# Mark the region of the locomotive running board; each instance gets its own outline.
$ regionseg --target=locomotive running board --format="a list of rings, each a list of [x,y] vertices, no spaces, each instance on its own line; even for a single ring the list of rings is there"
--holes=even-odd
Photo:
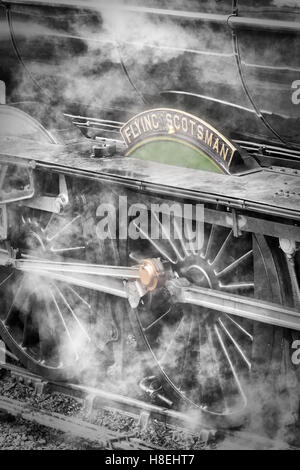
[[[249,210],[273,216],[278,216],[294,220],[300,220],[299,205],[300,200],[299,185],[300,174],[295,170],[294,174],[277,173],[264,169],[258,172],[242,176],[225,175],[204,171],[172,166],[143,160],[138,161],[134,158],[121,156],[117,154],[111,158],[90,158],[92,153],[91,142],[87,141],[76,145],[66,145],[40,144],[20,139],[0,139],[0,164],[8,161],[23,165],[31,162],[37,169],[56,172],[98,180],[104,183],[121,185],[127,188],[136,189],[139,193],[146,191],[151,194],[184,197],[204,203],[217,203],[237,209]]]

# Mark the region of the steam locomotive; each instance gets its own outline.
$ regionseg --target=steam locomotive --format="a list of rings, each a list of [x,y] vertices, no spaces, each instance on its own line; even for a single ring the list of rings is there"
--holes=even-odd
[[[300,115],[299,111],[300,59],[300,6],[294,0],[205,0],[120,2],[60,0],[4,0],[0,2],[0,154],[1,158],[0,334],[9,351],[29,370],[51,380],[75,380],[132,394],[141,386],[164,405],[196,410],[206,419],[233,424],[246,415],[272,415],[272,422],[294,424],[299,421],[300,275]]]

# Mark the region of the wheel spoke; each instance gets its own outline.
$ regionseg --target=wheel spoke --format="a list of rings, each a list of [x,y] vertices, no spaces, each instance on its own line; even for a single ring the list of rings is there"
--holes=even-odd
[[[242,358],[246,364],[249,370],[251,370],[251,364],[244,352],[238,344],[232,335],[226,327],[220,318],[219,317],[218,321],[221,326],[223,330],[229,338]]]
[[[245,261],[251,256],[253,255],[253,250],[250,250],[242,256],[233,262],[222,270],[218,272],[214,271],[216,277],[221,277],[237,268],[238,266],[239,265]]]
[[[23,329],[23,333],[21,345],[23,347],[25,347],[29,344],[27,344],[29,336],[29,322],[28,315],[25,316],[25,317]]]
[[[211,364],[213,369],[214,376],[217,381],[222,395],[222,399],[224,403],[224,412],[227,413],[229,408],[227,401],[224,383],[223,382],[222,375],[219,362],[214,344],[211,328],[207,325],[205,326],[206,330],[208,343],[209,346],[210,356],[212,360]]]
[[[179,251],[176,246],[173,240],[172,241],[171,233],[168,233],[164,226],[160,221],[157,215],[153,210],[151,213],[155,219],[161,229],[162,234],[166,237],[165,238],[168,242],[172,250],[176,257],[175,260],[176,264],[178,261],[182,261],[185,259],[184,258]]]
[[[17,314],[18,312],[15,308],[17,300],[19,300],[21,294],[23,290],[24,286],[25,283],[24,278],[22,278],[18,288],[14,296],[11,304],[5,319],[4,322],[7,326],[11,320],[12,320],[13,316]],[[19,301],[20,305],[22,304]]]
[[[228,244],[232,237],[233,233],[232,229],[227,236],[221,247],[215,257],[213,261],[209,261],[208,259],[208,263],[211,267],[212,266],[218,263],[218,262],[221,258],[223,256]]]
[[[174,218],[174,226],[175,232],[176,232],[182,248],[184,255],[186,256],[182,258],[182,261],[185,257],[189,256],[189,252],[183,239],[183,234],[179,227],[175,217]]]
[[[84,246],[75,246],[77,247],[61,248],[57,248],[51,247],[50,250],[53,253],[67,253],[75,251],[84,250],[87,248]]]
[[[216,229],[216,227],[215,225],[211,225],[211,227],[207,244],[205,252],[201,257],[206,260],[208,259],[210,255],[213,242]]]
[[[164,364],[166,358],[169,352],[173,347],[176,342],[176,339],[178,334],[184,325],[185,315],[182,315],[182,317],[179,322],[179,323],[176,328],[175,332],[173,335],[171,340],[166,347],[165,350],[162,355],[159,359],[158,361],[161,366],[163,367],[162,364]]]
[[[45,234],[50,231],[50,227],[55,217],[56,217],[58,216],[54,213],[52,213],[45,227],[45,228],[42,229],[42,232]]]
[[[39,330],[39,351],[40,355],[39,362],[46,366],[47,360],[52,362],[56,360],[56,367],[59,368],[63,366],[59,356],[59,337],[57,333],[57,323],[54,317],[53,310],[53,306],[51,309],[51,295],[49,289],[43,291],[43,299],[45,307],[44,311],[45,313],[42,319],[42,326]]]
[[[167,252],[165,251],[163,247],[162,247],[151,238],[148,233],[147,233],[140,227],[134,222],[133,221],[133,225],[139,230],[140,234],[148,240],[152,245],[164,258],[170,262],[170,263],[175,264],[177,263],[176,258],[175,260],[171,258]]]
[[[231,322],[241,331],[252,341],[253,341],[253,336],[244,328],[237,322],[227,314],[225,314],[225,317]]]
[[[145,260],[145,256],[144,256],[140,253],[134,252],[132,252],[129,254],[129,258],[135,262],[139,264],[144,258]]]
[[[8,165],[3,165],[1,166],[0,177],[0,190],[4,189],[3,188],[4,183],[5,179],[8,169]]]
[[[91,306],[83,297],[78,294],[78,293],[71,285],[67,284],[66,283],[66,288],[70,290],[74,296],[84,304],[90,311],[92,307]]]
[[[191,232],[189,223],[184,227],[186,228],[189,242],[188,243],[188,251],[192,253],[193,255],[197,255],[198,251],[194,249],[194,243],[192,241],[193,237]]]
[[[50,293],[57,312],[60,319],[64,327],[66,333],[71,345],[72,349],[73,352],[75,356],[75,360],[77,360],[79,359],[78,354],[76,350],[76,347],[69,329],[65,321],[64,317],[58,304],[52,289],[50,287]]]
[[[156,325],[164,318],[170,313],[171,309],[171,306],[166,312],[161,315],[155,320],[146,327],[143,328],[143,331],[146,332],[153,328]]]
[[[74,223],[75,222],[81,218],[81,215],[78,215],[75,217],[70,221],[64,225],[59,229],[51,236],[48,236],[46,237],[48,242],[52,242],[54,240],[71,227]]]
[[[191,345],[192,333],[193,329],[192,329],[194,322],[194,318],[192,315],[190,321],[189,325],[188,330],[189,331],[185,332],[186,340],[183,344],[184,344],[184,353],[179,376],[181,376],[181,378],[180,383],[178,387],[181,392],[184,384],[184,381],[187,381],[187,379],[191,379],[183,372],[190,372],[190,367],[187,367],[187,360],[191,352],[190,349]]]
[[[233,376],[239,392],[241,396],[242,400],[242,404],[243,408],[247,405],[247,399],[234,366],[231,360],[220,333],[218,328],[217,325],[213,325],[219,342],[221,346],[223,352],[231,370]]]
[[[0,287],[1,287],[12,277],[14,273],[12,271],[5,279],[0,282]]]
[[[58,287],[59,286],[54,285],[54,286],[63,302],[71,314],[73,318],[78,325],[82,332],[88,340],[90,343],[91,339],[85,328],[83,326],[81,322],[78,318],[74,311],[71,307],[67,300],[61,291]]]
[[[254,288],[254,282],[241,282],[237,283],[227,284],[226,285],[221,282],[219,282],[219,286],[221,290],[222,289],[232,291],[236,291],[240,289],[247,290],[253,290]]]

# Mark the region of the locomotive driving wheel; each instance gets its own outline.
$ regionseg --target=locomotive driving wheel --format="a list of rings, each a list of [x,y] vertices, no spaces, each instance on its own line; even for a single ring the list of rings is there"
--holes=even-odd
[[[35,373],[51,379],[63,379],[78,378],[89,381],[89,384],[108,367],[113,363],[111,352],[107,353],[106,346],[118,339],[118,331],[113,319],[107,320],[110,303],[104,294],[82,287],[34,273],[21,272],[13,267],[1,265],[0,270],[0,333],[5,342],[25,366]],[[85,262],[95,255],[96,249],[88,246],[86,230],[87,219],[78,213],[50,214],[31,209],[22,209],[22,214],[14,213],[13,231],[8,242],[2,242],[1,252],[14,252],[17,260],[42,260],[46,262]],[[107,315],[99,315],[99,304]]]
[[[219,312],[195,305],[174,302],[168,291],[163,287],[147,294],[132,316],[145,345],[154,359],[161,382],[181,408],[198,408],[208,416],[230,420],[240,419],[258,397],[257,390],[262,390],[264,383],[286,373],[282,369],[283,358],[290,346],[291,332],[282,328],[255,322],[242,317]],[[204,242],[201,249],[195,249],[185,240],[170,236],[154,241],[144,233],[141,245],[137,250],[131,241],[130,258],[138,262],[141,252],[144,258],[159,257],[177,279],[184,279],[191,285],[217,290],[225,293],[257,298],[280,304],[285,303],[288,290],[288,276],[283,264],[278,264],[279,249],[272,245],[262,236],[247,233],[238,238],[234,237],[233,230],[214,225],[205,224],[204,233]],[[263,398],[272,401],[270,388]],[[283,276],[286,284],[283,290]]]

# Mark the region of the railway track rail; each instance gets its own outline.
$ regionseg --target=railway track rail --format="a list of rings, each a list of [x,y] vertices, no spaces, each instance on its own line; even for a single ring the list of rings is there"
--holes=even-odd
[[[108,429],[104,426],[99,426],[80,419],[64,415],[60,413],[51,412],[40,410],[38,411],[30,405],[26,404],[22,401],[2,397],[0,400],[0,410],[10,415],[21,418],[27,421],[37,424],[60,431],[64,433],[69,433],[79,438],[89,441],[101,449],[140,450],[146,450],[157,449],[154,446],[139,439],[137,439],[135,433],[129,434],[116,432]]]
[[[2,376],[9,376],[18,382],[33,386],[33,393],[40,396],[46,394],[59,393],[76,399],[82,402],[84,419],[38,408],[30,403],[4,396],[0,396],[0,411],[5,414],[11,415],[36,424],[60,431],[91,442],[96,448],[112,450],[170,450],[170,447],[162,447],[139,438],[139,431],[145,431],[151,422],[156,421],[171,429],[186,432],[202,441],[205,449],[209,443],[211,448],[230,450],[257,449],[272,450],[295,450],[297,449],[286,442],[276,439],[272,439],[239,429],[235,430],[212,429],[205,426],[199,417],[198,423],[191,415],[168,409],[149,403],[103,390],[70,383],[47,382],[43,378],[33,374],[22,368],[11,364],[0,364]],[[95,424],[89,421],[95,411],[103,410],[118,413],[125,416],[134,418],[138,426],[132,431],[126,432],[110,430],[107,426]]]

